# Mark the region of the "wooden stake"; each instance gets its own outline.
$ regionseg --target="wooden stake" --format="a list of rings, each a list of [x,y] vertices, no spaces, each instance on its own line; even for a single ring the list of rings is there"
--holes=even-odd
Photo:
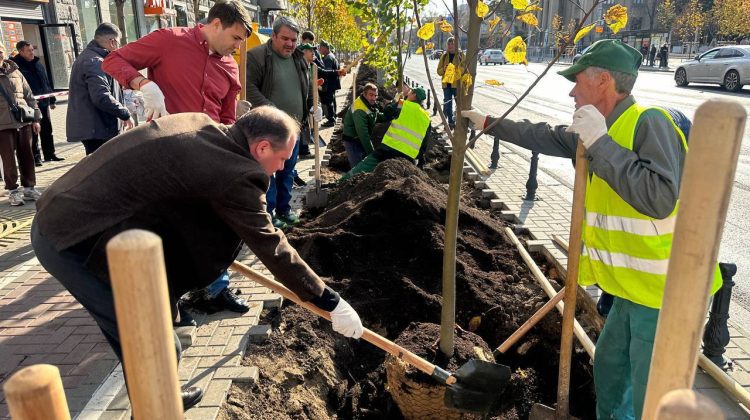
[[[657,408],[656,420],[724,420],[725,416],[719,407],[709,398],[690,389],[677,389],[669,392],[662,397]]]
[[[550,312],[555,306],[559,302],[564,298],[565,288],[563,288],[551,299],[548,301],[538,310],[520,327],[499,346],[496,350],[500,353],[504,353],[529,331],[534,326]]]
[[[246,72],[247,54],[247,40],[244,40],[241,44],[239,50],[240,59],[239,64],[239,75],[241,87],[240,94],[240,100],[246,100],[247,94],[246,86],[247,82]]]
[[[173,338],[172,317],[169,304],[167,283],[161,239],[155,234],[142,230],[130,230],[121,233],[110,240],[106,247],[118,325],[129,395],[133,413],[135,419],[179,420],[183,418],[183,410],[177,373],[177,362]]]
[[[58,367],[45,364],[39,364],[26,367],[13,374],[3,386],[3,391],[9,407],[10,417],[14,420],[70,420],[70,415]]]
[[[673,236],[673,246],[668,268],[662,306],[658,320],[643,414],[644,419],[655,419],[657,405],[663,396],[672,390],[692,388],[710,291],[716,268],[719,246],[731,193],[737,161],[745,125],[746,113],[742,105],[734,101],[717,99],[707,101],[698,108],[693,126],[680,191],[680,204]]]

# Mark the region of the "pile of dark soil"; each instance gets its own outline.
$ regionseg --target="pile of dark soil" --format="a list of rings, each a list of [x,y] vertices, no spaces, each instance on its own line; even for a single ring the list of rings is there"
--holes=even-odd
[[[427,359],[434,359],[441,304],[441,284],[446,188],[411,165],[393,159],[380,164],[372,174],[360,174],[331,192],[329,204],[319,216],[288,233],[288,238],[305,260],[359,312],[365,326],[393,340],[415,324],[417,332],[400,337],[401,344]],[[332,332],[329,324],[291,304],[274,316],[277,327],[268,343],[250,346],[244,363],[260,367],[261,377],[259,385],[234,387],[222,416],[226,418],[400,418],[400,413],[385,388],[384,352],[365,342],[348,340]],[[486,211],[473,207],[473,200],[462,200],[456,271],[456,337],[463,337],[470,329],[493,350],[535,312],[547,299],[514,249],[503,240],[502,225]],[[509,352],[495,361],[510,366],[514,375],[499,404],[487,418],[527,418],[532,403],[554,404],[558,369],[560,317],[554,310]],[[571,391],[571,413],[581,418],[595,418],[591,368],[587,355],[578,347],[574,355]],[[456,360],[433,360],[442,366],[456,366]]]

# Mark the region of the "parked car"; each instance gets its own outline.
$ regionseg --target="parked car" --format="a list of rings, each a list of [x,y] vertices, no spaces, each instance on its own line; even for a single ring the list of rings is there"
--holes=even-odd
[[[439,50],[435,50],[430,54],[430,58],[433,59],[439,59],[443,54],[444,52],[445,51],[437,49]]]
[[[577,62],[581,57],[588,49],[590,47],[586,47],[580,52],[574,55],[572,60],[572,64],[576,64]]]
[[[743,85],[750,84],[750,45],[730,45],[711,49],[704,53],[697,56],[692,60],[680,64],[675,71],[674,79],[678,86],[686,86],[690,83],[700,83],[719,84],[727,90],[734,92],[741,90]]]
[[[479,63],[482,64],[487,65],[491,63],[494,65],[499,64],[506,64],[507,62],[502,51],[498,49],[488,49],[483,51],[479,58]]]

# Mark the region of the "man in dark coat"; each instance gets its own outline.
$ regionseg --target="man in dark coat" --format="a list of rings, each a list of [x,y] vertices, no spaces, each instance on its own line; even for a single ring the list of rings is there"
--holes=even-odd
[[[348,337],[359,338],[364,330],[355,310],[331,288],[326,286],[290,245],[282,232],[274,227],[266,210],[265,193],[269,185],[269,175],[282,168],[294,149],[299,132],[299,125],[282,111],[270,106],[261,106],[244,115],[231,127],[218,124],[204,113],[182,113],[161,117],[116,137],[79,163],[49,187],[38,204],[31,235],[33,249],[42,266],[62,284],[90,313],[121,360],[121,349],[105,247],[111,238],[126,230],[143,228],[161,236],[172,309],[177,298],[189,290],[208,286],[234,259],[243,241],[276,278],[301,298],[330,313],[334,330]],[[183,391],[183,404],[186,409],[201,399],[202,391],[193,387]],[[173,337],[179,360],[181,349],[176,333]]]
[[[662,68],[667,68],[668,66],[668,60],[669,48],[667,43],[665,43],[661,48],[659,52],[659,56],[660,60],[659,67]]]
[[[103,23],[96,30],[94,38],[73,64],[71,73],[66,124],[67,140],[71,142],[82,142],[87,155],[91,154],[107,141],[119,134],[121,120],[125,129],[133,128],[133,121],[127,108],[121,103],[122,91],[116,81],[102,70],[101,65],[107,55],[119,47],[121,33],[118,27],[110,23]]]
[[[46,70],[41,63],[39,58],[34,55],[34,48],[28,41],[22,40],[15,45],[18,53],[15,57],[11,58],[18,66],[31,88],[34,95],[48,94],[53,92]],[[65,160],[55,155],[55,150],[52,125],[50,117],[50,109],[55,109],[56,98],[52,97],[39,100],[38,105],[42,115],[41,126],[41,130],[39,134],[34,134],[32,147],[34,151],[36,166],[42,166],[41,159],[42,153],[46,162]],[[41,136],[41,153],[39,151],[39,140]]]
[[[652,44],[652,45],[649,52],[649,66],[652,67],[654,66],[655,58],[657,51],[656,45],[654,44]]]
[[[331,127],[335,124],[336,114],[335,92],[341,88],[339,69],[339,64],[336,58],[331,51],[329,43],[322,39],[319,45],[319,49],[323,59],[324,68],[327,70],[333,70],[336,72],[326,72],[323,74],[324,82],[321,92],[320,99],[326,118],[326,122],[322,125],[325,127]]]

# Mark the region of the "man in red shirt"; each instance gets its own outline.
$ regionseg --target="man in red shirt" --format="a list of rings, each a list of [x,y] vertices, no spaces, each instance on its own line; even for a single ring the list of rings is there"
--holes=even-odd
[[[160,29],[109,54],[102,64],[102,69],[124,86],[143,92],[145,112],[148,119],[156,119],[164,115],[188,112],[202,112],[218,123],[235,124],[237,96],[241,88],[238,67],[231,55],[252,32],[250,16],[238,0],[216,1],[209,11],[205,25],[199,24],[193,28],[172,28]],[[247,312],[250,307],[244,300],[229,290],[229,280],[225,270],[205,292],[212,311],[225,309],[242,313]],[[180,308],[180,325],[194,325],[194,321]],[[148,78],[143,77],[138,70],[148,68]]]
[[[109,54],[101,67],[122,85],[143,92],[146,117],[152,120],[171,113],[194,112],[203,112],[216,121],[225,124],[235,123],[237,96],[241,88],[238,67],[231,54],[251,33],[251,18],[238,0],[227,0],[215,4],[209,11],[206,25],[200,24],[192,28],[175,27],[158,30]],[[148,78],[142,76],[138,70],[148,68]]]

